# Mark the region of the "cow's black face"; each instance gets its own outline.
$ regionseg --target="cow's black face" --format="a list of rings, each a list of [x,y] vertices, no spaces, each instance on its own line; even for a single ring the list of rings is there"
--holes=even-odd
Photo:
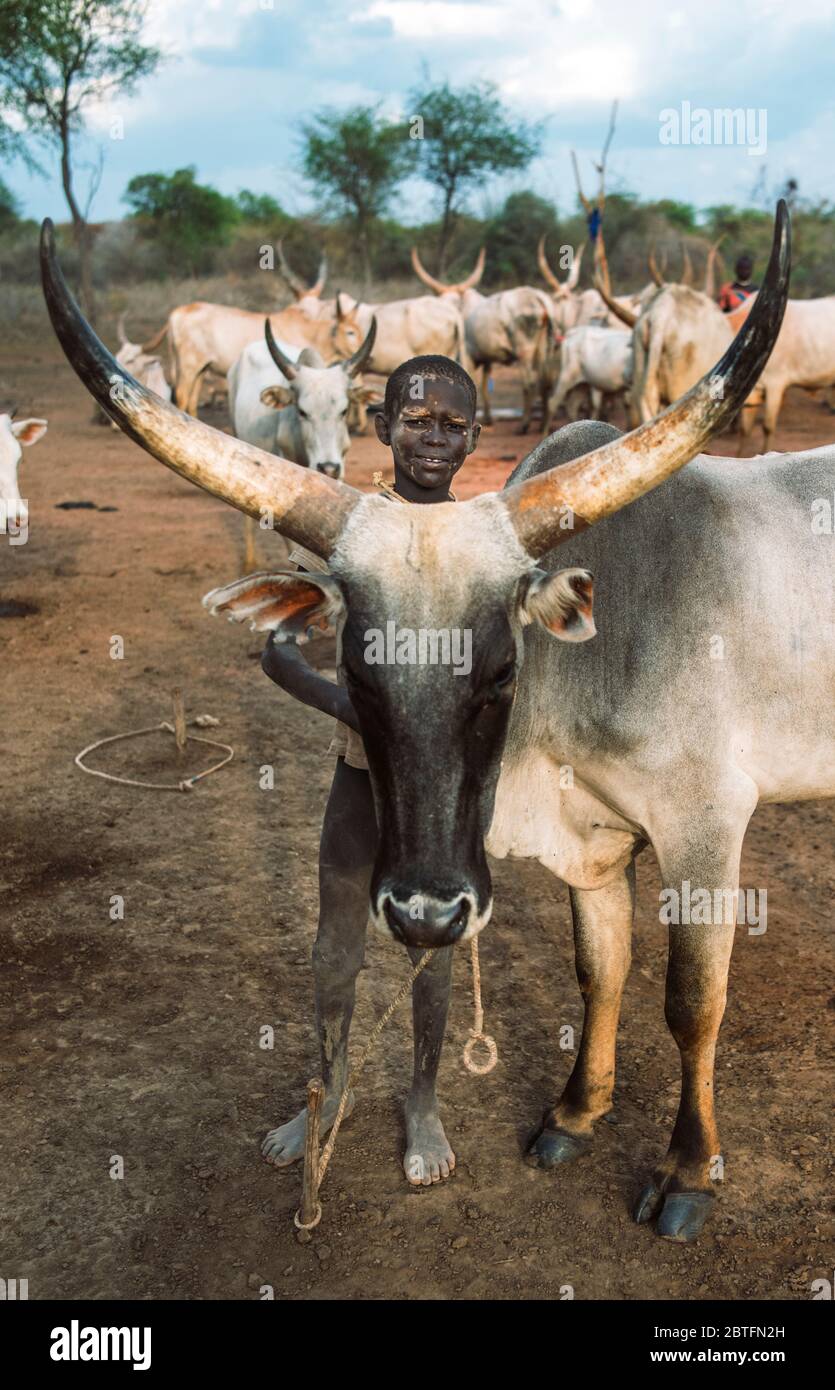
[[[400,612],[396,621],[379,617],[385,608],[350,595],[342,641],[342,670],[359,719],[371,773],[380,830],[378,853],[371,884],[371,912],[379,927],[409,946],[447,946],[473,935],[490,919],[491,880],[484,850],[515,687],[520,647],[505,606],[483,601],[457,618],[457,629],[445,628],[440,616],[430,617],[416,605],[413,612]]]
[[[340,632],[342,671],[358,716],[370,766],[381,837],[371,887],[371,913],[379,927],[411,946],[445,946],[474,935],[489,920],[492,892],[483,844],[491,822],[502,756],[522,658],[524,625],[535,621],[564,641],[583,641],[594,635],[591,574],[575,568],[552,573],[536,567],[520,546],[502,500],[488,496],[463,504],[399,507],[372,496],[358,502],[330,560],[331,574],[256,573],[205,596],[204,606],[287,639],[330,624]]]

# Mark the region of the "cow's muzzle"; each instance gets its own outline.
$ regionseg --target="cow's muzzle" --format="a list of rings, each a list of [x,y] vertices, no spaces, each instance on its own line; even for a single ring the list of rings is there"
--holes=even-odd
[[[488,904],[486,911],[479,912],[475,893],[464,890],[449,898],[441,899],[434,896],[382,888],[377,895],[374,917],[376,926],[401,944],[413,947],[448,947],[476,935],[489,919],[492,903]]]
[[[330,477],[341,479],[343,475],[343,466],[341,462],[321,462],[316,465],[316,471],[320,472]]]

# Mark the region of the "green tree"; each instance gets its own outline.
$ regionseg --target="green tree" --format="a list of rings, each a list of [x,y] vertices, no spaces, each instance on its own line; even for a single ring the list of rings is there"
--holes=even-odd
[[[409,97],[413,128],[418,122],[416,144],[419,148],[422,177],[437,188],[441,209],[441,222],[437,258],[437,275],[443,277],[450,238],[456,218],[469,192],[488,175],[523,170],[539,151],[542,135],[542,123],[513,122],[498,95],[494,84],[482,81],[456,91],[446,82],[440,85],[416,88]]]
[[[60,151],[62,188],[70,211],[80,259],[82,301],[89,320],[95,320],[90,233],[88,223],[89,205],[98,183],[94,173],[86,207],[80,204],[74,179],[75,139],[83,130],[85,106],[120,92],[130,93],[142,77],[154,71],[162,57],[157,48],[139,42],[147,0],[17,0],[0,8],[0,107],[21,115],[29,133]]]
[[[520,191],[509,195],[499,213],[490,221],[486,235],[487,262],[491,272],[491,282],[498,281],[533,284],[538,283],[538,271],[536,263],[536,245],[544,233],[552,237],[558,225],[554,205],[531,191]]]
[[[136,176],[130,180],[123,197],[143,234],[158,240],[173,264],[194,276],[210,266],[213,249],[228,242],[231,233],[241,218],[241,212],[235,201],[209,186],[197,183],[195,167],[191,166],[170,174],[152,173]]]
[[[246,189],[241,189],[235,200],[243,221],[255,223],[283,222],[289,220],[280,205],[270,194],[258,194]]]
[[[379,114],[379,107],[357,107],[341,112],[322,110],[301,125],[302,148],[301,165],[304,174],[322,198],[332,203],[340,213],[349,217],[356,233],[366,293],[372,276],[372,250],[375,224],[382,214],[391,195],[413,166],[415,155],[415,142],[409,140],[407,127],[401,123],[386,122]]]

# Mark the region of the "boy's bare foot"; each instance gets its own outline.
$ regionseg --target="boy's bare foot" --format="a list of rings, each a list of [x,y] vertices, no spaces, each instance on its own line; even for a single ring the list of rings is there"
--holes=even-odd
[[[454,1171],[456,1159],[446,1137],[437,1109],[436,1102],[417,1101],[410,1097],[405,1104],[407,1143],[403,1164],[405,1174],[410,1184],[428,1186],[447,1178]]]
[[[303,1157],[305,1143],[307,1112],[306,1107],[292,1120],[269,1132],[262,1144],[261,1151],[266,1161],[277,1167],[287,1166]],[[328,1133],[334,1121],[342,1093],[332,1096],[326,1096],[322,1109],[320,1131],[322,1137]],[[350,1091],[344,1117],[351,1114],[355,1102],[354,1093]]]

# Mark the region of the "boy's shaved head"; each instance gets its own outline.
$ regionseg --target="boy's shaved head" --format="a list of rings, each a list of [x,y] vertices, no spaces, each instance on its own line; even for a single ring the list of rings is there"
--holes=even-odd
[[[477,394],[475,385],[468,373],[456,361],[441,355],[423,355],[411,359],[397,367],[388,379],[385,392],[384,413],[389,421],[407,404],[420,401],[422,397],[418,382],[420,378],[447,380],[461,387],[466,394],[469,403],[471,420],[475,420],[477,404]]]

